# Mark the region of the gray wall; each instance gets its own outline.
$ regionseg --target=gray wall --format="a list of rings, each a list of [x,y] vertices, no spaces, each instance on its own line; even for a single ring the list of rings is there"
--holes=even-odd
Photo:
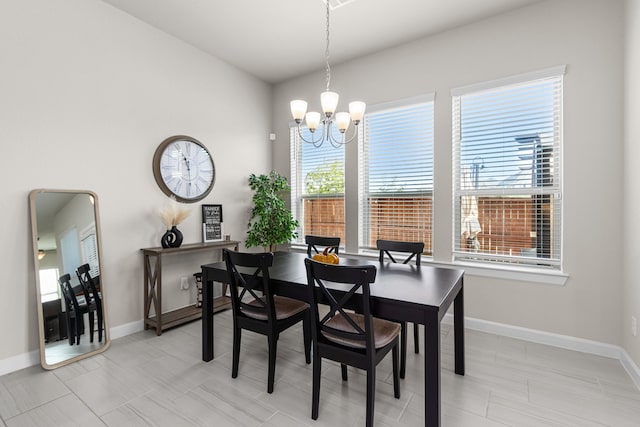
[[[156,184],[152,172],[152,157],[157,146],[170,135],[187,134],[203,142],[214,157],[217,173],[215,188],[202,203],[223,203],[226,230],[234,238],[243,240],[250,206],[249,174],[267,172],[271,166],[269,141],[271,86],[123,13],[98,0],[28,0],[16,2],[3,1],[0,24],[0,140],[3,153],[0,180],[3,184],[0,222],[3,226],[3,243],[0,247],[0,270],[5,278],[0,288],[0,337],[0,360],[20,367],[29,353],[38,349],[34,276],[27,200],[29,191],[35,188],[88,189],[98,193],[103,237],[103,277],[107,296],[109,320],[112,328],[141,326],[143,299],[142,248],[159,246],[164,229],[157,212],[167,200]],[[188,256],[174,258],[166,267],[167,304],[181,306],[194,297],[190,292],[179,291],[179,275],[192,275],[206,259]],[[191,216],[180,226],[187,242],[201,242],[200,203],[193,205]]]
[[[570,276],[563,287],[539,281],[497,278],[466,274],[466,315],[480,319],[618,345],[622,345],[622,239],[629,231],[622,228],[623,190],[623,121],[623,2],[604,0],[555,0],[540,3],[345,63],[332,65],[332,88],[341,94],[342,104],[357,99],[374,104],[435,91],[435,153],[434,259],[440,262],[451,262],[452,211],[451,190],[451,88],[559,65],[567,64],[564,91],[564,272]],[[319,94],[323,89],[324,77],[322,71],[277,85],[274,92],[274,128],[277,135],[273,160],[275,169],[289,173],[288,101],[301,97],[311,102],[310,108],[319,108]],[[357,205],[347,205],[347,249],[357,248],[357,237],[354,233]],[[357,195],[355,166],[347,170],[347,196]],[[355,158],[356,144],[347,149],[347,163]]]
[[[631,315],[640,321],[640,281],[638,277],[638,259],[640,259],[640,240],[636,236],[640,235],[640,169],[638,162],[640,155],[640,0],[627,0],[626,7],[625,82],[625,95],[624,182],[624,211],[625,215],[624,228],[624,273],[623,311],[622,326],[624,347],[633,359],[636,365],[640,365],[640,336],[634,337],[631,333]]]

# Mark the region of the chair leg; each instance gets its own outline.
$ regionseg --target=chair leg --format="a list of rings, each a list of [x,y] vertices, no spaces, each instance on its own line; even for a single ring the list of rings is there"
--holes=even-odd
[[[319,406],[320,383],[321,377],[321,364],[322,362],[321,357],[318,356],[317,351],[317,347],[314,347],[313,356],[313,368],[312,395],[312,419],[318,420]]]
[[[414,350],[415,354],[419,354],[419,325],[414,323],[413,325],[414,339]]]
[[[237,378],[238,375],[239,357],[241,341],[241,328],[234,326],[233,339],[233,345],[232,368],[232,378]]]
[[[405,379],[406,367],[407,343],[407,322],[401,322],[401,333],[400,337],[401,341],[400,358],[401,356],[400,365],[400,378]]]
[[[374,423],[375,390],[376,373],[376,369],[375,365],[369,367],[367,371],[367,381],[366,422],[366,427],[373,427]]]
[[[311,315],[309,310],[307,310],[307,314],[303,320],[303,335],[305,351],[305,358],[306,364],[311,364]]]
[[[72,318],[68,316],[68,312],[67,315],[67,333],[68,337],[69,345],[74,345],[76,332],[75,331],[75,323]]]
[[[276,335],[272,335],[268,337],[268,371],[268,393],[272,393],[274,389],[275,370],[277,350],[277,343],[278,339]]]
[[[392,351],[393,376],[394,394],[394,398],[399,399],[400,397],[400,388],[398,368],[399,356],[399,351],[397,343],[393,348]]]
[[[95,313],[93,312],[89,312],[88,315],[89,319],[90,333],[90,342],[93,343],[94,339],[94,329],[95,319],[94,317]]]
[[[343,381],[347,381],[348,379],[347,369],[347,365],[343,364],[341,364],[342,379]]]
[[[101,342],[102,342],[103,327],[103,315],[102,310],[98,310],[97,313],[98,333],[98,341]]]

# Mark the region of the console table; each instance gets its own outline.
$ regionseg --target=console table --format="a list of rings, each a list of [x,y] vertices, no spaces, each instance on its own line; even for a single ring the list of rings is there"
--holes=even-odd
[[[155,328],[157,335],[161,335],[163,330],[178,325],[201,318],[203,309],[194,305],[162,313],[162,259],[166,256],[212,251],[217,253],[223,249],[232,249],[237,251],[239,242],[231,239],[217,242],[186,244],[176,248],[166,248],[158,247],[140,249],[143,253],[144,273],[144,329]],[[230,308],[230,298],[226,297],[223,292],[222,296],[214,300],[214,312]],[[149,315],[153,303],[155,315]]]

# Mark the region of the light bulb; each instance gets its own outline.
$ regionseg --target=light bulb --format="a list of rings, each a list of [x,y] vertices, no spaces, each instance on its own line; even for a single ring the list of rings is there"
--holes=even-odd
[[[355,101],[350,103],[349,104],[349,109],[351,120],[357,125],[362,120],[366,107],[366,103],[359,101]]]
[[[318,126],[320,121],[320,113],[316,112],[308,112],[305,117],[307,128],[312,132],[314,132]]]
[[[291,111],[293,118],[296,122],[296,123],[300,123],[304,117],[307,109],[307,102],[303,100],[294,100],[290,102]]]
[[[338,129],[341,133],[345,133],[349,126],[350,122],[350,117],[349,113],[345,112],[340,112],[336,114],[336,124],[338,128]]]
[[[339,95],[335,92],[326,91],[321,94],[321,103],[323,111],[326,117],[330,117],[335,111],[339,100]]]

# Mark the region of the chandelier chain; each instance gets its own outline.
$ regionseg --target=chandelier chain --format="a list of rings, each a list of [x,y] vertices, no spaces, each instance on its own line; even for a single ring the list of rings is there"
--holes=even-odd
[[[330,51],[330,4],[329,0],[325,0],[326,4],[326,47],[325,51],[326,65],[326,91],[329,92],[330,88],[331,73],[329,61]]]

